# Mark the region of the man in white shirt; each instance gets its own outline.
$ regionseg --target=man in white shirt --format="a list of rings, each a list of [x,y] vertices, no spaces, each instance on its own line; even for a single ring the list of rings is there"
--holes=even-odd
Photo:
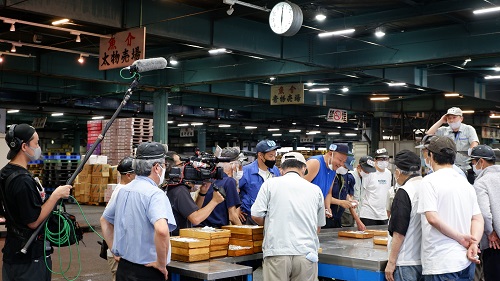
[[[307,171],[306,161],[302,154],[295,152],[290,152],[283,155],[281,166],[283,176],[269,179],[262,184],[255,201],[251,208],[252,219],[260,225],[264,225],[263,260],[263,281],[272,281],[291,280],[298,281],[316,281],[318,274],[318,258],[319,240],[317,234],[326,223],[324,201],[322,192],[318,186],[309,182],[303,178]]]
[[[387,195],[391,186],[392,176],[391,172],[387,169],[388,165],[389,156],[385,148],[379,148],[375,154],[375,164],[376,172],[370,174],[365,178],[363,178],[363,183],[361,191],[360,213],[360,217],[365,226],[376,225],[387,225],[388,217],[386,207],[387,199]]]
[[[473,187],[461,176],[452,169],[456,153],[456,146],[452,139],[442,136],[432,138],[427,147],[430,163],[434,172],[423,179],[418,201],[418,213],[422,214],[421,220],[422,228],[422,264],[425,281],[444,280],[474,280],[475,263],[479,263],[478,255],[478,245],[483,233],[484,221],[477,202],[476,194]]]

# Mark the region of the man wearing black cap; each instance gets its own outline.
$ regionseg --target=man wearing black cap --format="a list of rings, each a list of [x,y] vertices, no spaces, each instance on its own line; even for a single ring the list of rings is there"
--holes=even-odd
[[[51,213],[59,199],[66,198],[70,195],[71,185],[58,186],[44,203],[45,195],[43,189],[28,171],[27,166],[29,161],[38,160],[41,155],[41,149],[39,145],[39,136],[33,127],[27,124],[11,125],[6,136],[6,141],[10,150],[6,158],[11,161],[0,171],[0,182],[2,203],[6,212],[7,235],[3,251],[3,259],[2,280],[6,281],[15,280],[42,280],[46,281],[51,280],[51,273],[49,269],[53,266],[49,255],[46,260],[48,269],[44,261],[45,248],[47,247],[47,254],[52,252],[51,246],[44,244],[43,238],[37,238],[28,249],[26,254],[19,253],[34,231]],[[43,236],[43,230],[39,233]]]
[[[419,199],[418,193],[421,187],[422,178],[420,174],[421,162],[419,156],[408,150],[402,150],[395,155],[395,178],[398,185],[400,186],[395,195],[393,203],[391,207],[391,216],[388,229],[391,237],[389,245],[389,256],[388,263],[385,270],[386,281],[421,280],[422,276],[421,253],[421,215],[416,213]]]
[[[422,272],[427,280],[474,280],[475,263],[479,263],[478,255],[478,244],[482,236],[484,222],[477,201],[477,197],[473,187],[461,176],[452,169],[456,153],[455,143],[449,137],[439,136],[432,139],[427,147],[431,165],[434,172],[423,179],[419,195],[418,212],[421,216],[422,232]]]
[[[166,266],[170,261],[170,237],[169,232],[176,228],[176,224],[168,198],[158,186],[164,181],[166,169],[165,164],[165,149],[162,144],[155,142],[146,142],[138,146],[133,164],[136,177],[133,181],[121,189],[117,195],[116,200],[108,204],[100,220],[103,234],[108,245],[112,245],[111,250],[115,256],[119,257],[119,262],[116,274],[116,280],[120,281],[137,280],[166,280],[168,276]]]
[[[221,162],[217,164],[217,166],[223,168],[223,178],[215,181],[211,184],[206,192],[201,190],[198,195],[203,204],[198,206],[201,208],[209,204],[213,197],[214,193],[214,187],[224,194],[225,199],[223,203],[217,205],[207,218],[199,225],[203,226],[220,227],[225,225],[229,225],[230,221],[234,225],[240,225],[242,224],[239,218],[239,213],[237,209],[241,204],[238,192],[236,186],[236,181],[233,177],[240,163],[238,160],[239,153],[239,149],[227,147],[222,150],[221,157],[232,161],[230,162]],[[196,200],[198,204],[200,200]]]
[[[478,145],[472,149],[470,156],[470,162],[477,177],[474,183],[474,187],[476,191],[478,203],[484,219],[484,233],[480,245],[482,253],[482,264],[484,276],[484,280],[489,281],[500,280],[500,248],[500,241],[498,235],[500,232],[500,203],[500,190],[498,186],[500,178],[500,166],[495,165],[496,156],[492,148],[486,145]]]
[[[129,156],[122,159],[119,163],[117,167],[117,171],[119,172],[120,176],[120,182],[115,187],[108,202],[108,205],[115,201],[117,195],[121,188],[122,188],[129,183],[135,178],[135,173],[132,167],[133,161],[132,157]],[[107,251],[107,259],[112,275],[112,280],[115,281],[116,279],[116,272],[118,263],[109,248]]]
[[[241,203],[241,212],[246,218],[246,224],[256,225],[256,223],[251,219],[250,212],[252,206],[256,198],[262,184],[269,179],[280,175],[279,169],[275,165],[276,161],[277,149],[282,148],[271,140],[262,140],[256,145],[257,159],[250,164],[243,166],[243,175],[239,182]]]

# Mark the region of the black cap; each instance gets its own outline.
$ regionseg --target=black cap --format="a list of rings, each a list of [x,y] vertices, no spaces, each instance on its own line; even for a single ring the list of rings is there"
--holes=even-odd
[[[221,157],[229,159],[231,161],[233,161],[238,160],[240,152],[240,149],[237,147],[227,147],[221,150]]]
[[[363,169],[366,173],[371,173],[376,172],[374,159],[370,156],[364,156],[360,158],[359,163]]]
[[[276,145],[275,141],[271,140],[261,140],[256,146],[256,151],[259,152],[265,153],[276,150],[282,147]]]
[[[165,148],[163,145],[157,142],[146,142],[139,144],[139,145],[137,149],[135,159],[144,160],[151,160],[156,159],[165,158],[166,155]]]
[[[119,162],[119,163],[117,167],[117,171],[121,174],[134,173],[134,169],[132,168],[133,158],[129,156],[124,158]]]
[[[394,164],[395,164],[398,169],[405,171],[416,171],[420,170],[421,166],[421,160],[419,156],[413,152],[409,150],[400,150],[395,156]]]
[[[338,153],[344,154],[348,156],[353,156],[353,154],[349,151],[349,147],[345,144],[337,143],[333,143],[329,146],[329,150],[332,151],[334,151]]]
[[[375,153],[375,158],[374,156],[375,160],[377,158],[389,158],[389,155],[386,149],[384,148],[380,148],[378,149],[377,149]]]
[[[491,147],[486,145],[479,145],[473,148],[472,148],[470,156],[471,159],[480,159],[482,158],[486,160],[496,160],[496,156],[495,153]]]
[[[421,149],[425,148],[426,149],[432,138],[436,136],[434,135],[425,135],[422,139],[420,145],[416,146],[415,147],[415,148],[419,148]]]
[[[6,142],[10,149],[7,156],[7,159],[12,159],[17,153],[20,149],[22,143],[27,143],[33,136],[36,131],[35,128],[30,125],[26,124],[20,124],[16,125],[10,125],[15,126],[13,135],[8,133],[5,138]],[[16,138],[21,141],[20,143],[16,142]],[[8,129],[11,130],[12,128]]]
[[[456,145],[454,141],[450,138],[443,136],[437,136],[430,139],[430,143],[427,147],[428,150],[436,154],[438,154],[444,156],[455,155],[456,153]]]

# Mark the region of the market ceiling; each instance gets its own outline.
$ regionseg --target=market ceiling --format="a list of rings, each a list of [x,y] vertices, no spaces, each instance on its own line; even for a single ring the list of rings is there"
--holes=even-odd
[[[13,44],[19,56],[3,55],[0,78],[2,107],[26,109],[29,114],[9,117],[14,121],[41,115],[57,110],[67,110],[68,120],[77,122],[98,114],[111,114],[130,83],[119,76],[119,70],[98,71],[98,60],[91,55],[81,64],[77,62],[78,53],[99,54],[99,37],[93,35],[106,35],[141,26],[146,26],[146,58],[175,56],[180,63],[163,70],[144,73],[140,90],[135,93],[123,116],[152,116],[154,94],[168,94],[172,119],[191,122],[231,123],[245,125],[257,124],[285,128],[300,126],[305,130],[312,130],[315,126],[334,131],[338,125],[324,120],[330,107],[349,111],[349,123],[341,126],[347,130],[370,125],[373,117],[399,118],[404,115],[414,127],[427,126],[430,119],[439,117],[448,107],[455,106],[476,111],[470,122],[476,125],[496,124],[487,117],[500,108],[500,83],[484,77],[494,76],[500,63],[500,27],[497,13],[476,15],[473,10],[492,7],[495,1],[430,1],[392,0],[370,1],[353,0],[333,1],[293,1],[303,13],[303,24],[294,36],[281,36],[274,33],[269,26],[269,11],[280,1],[242,1],[261,9],[247,7],[231,0],[143,1],[52,0],[38,1],[18,1],[6,0],[0,12],[0,17],[46,25],[65,16],[72,21],[63,28],[81,31],[80,42],[76,42],[74,33],[6,20],[0,26],[0,51],[10,53]],[[270,85],[307,82],[306,89],[329,88],[320,92],[305,91],[305,105],[270,106]],[[351,29],[352,33],[320,38],[319,33]],[[225,48],[226,52],[212,56],[208,51],[215,48]],[[389,97],[387,101],[373,102],[369,97]],[[459,93],[457,98],[444,98],[446,93]],[[319,22],[315,16],[320,12],[327,17]],[[375,36],[376,30],[386,33],[381,37]],[[54,51],[57,48],[75,52]],[[390,86],[397,82],[403,86]]]

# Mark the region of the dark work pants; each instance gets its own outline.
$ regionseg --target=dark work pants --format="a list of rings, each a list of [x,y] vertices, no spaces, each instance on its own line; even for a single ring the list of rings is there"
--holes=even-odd
[[[483,261],[483,269],[484,277],[485,281],[496,281],[500,280],[500,250],[489,248],[484,250],[482,255]]]
[[[2,270],[2,281],[51,281],[51,273],[47,267],[45,261],[42,256],[39,260],[34,260],[30,263],[11,264],[4,262]],[[47,265],[52,269],[52,262],[50,256],[47,259]]]
[[[388,224],[388,220],[375,220],[364,218],[360,218],[360,219],[363,223],[365,226],[380,225],[386,225]]]
[[[144,265],[136,264],[128,261],[124,259],[120,259],[117,270],[116,275],[116,281],[165,281],[165,278],[162,272],[161,272],[155,268],[151,267],[147,267]]]

